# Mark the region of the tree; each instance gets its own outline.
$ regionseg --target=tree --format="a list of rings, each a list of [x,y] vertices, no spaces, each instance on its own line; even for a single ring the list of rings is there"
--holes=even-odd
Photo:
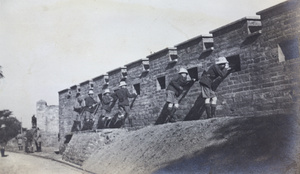
[[[12,115],[12,111],[5,109],[7,110],[1,110],[0,113],[0,119],[3,119],[7,118]]]
[[[9,117],[12,115],[12,111],[8,110],[1,110],[0,113],[0,126],[3,125],[7,126],[6,127],[1,129],[5,129],[5,132],[1,131],[3,133],[0,135],[0,139],[5,139],[7,141],[17,136],[18,132],[21,128],[21,122],[19,121],[14,117]]]

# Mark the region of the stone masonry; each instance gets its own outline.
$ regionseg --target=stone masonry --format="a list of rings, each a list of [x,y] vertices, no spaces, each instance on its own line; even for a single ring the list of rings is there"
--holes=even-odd
[[[58,144],[59,123],[59,116],[58,112],[59,108],[57,105],[50,105],[48,106],[46,102],[42,100],[41,100],[37,102],[36,106],[36,110],[37,126],[38,127],[40,128],[42,137],[42,146],[57,146]]]
[[[299,40],[300,32],[300,3],[294,0],[290,0],[256,13],[257,16],[243,18],[211,31],[209,35],[200,35],[177,45],[163,49],[136,61],[128,64],[99,76],[58,92],[59,96],[59,130],[61,137],[70,133],[74,118],[73,108],[77,91],[86,96],[89,89],[93,88],[96,95],[101,94],[106,87],[112,91],[117,88],[120,81],[125,79],[131,92],[135,90],[139,94],[132,108],[133,124],[137,129],[154,123],[158,116],[165,102],[166,88],[170,80],[178,71],[181,66],[187,68],[191,77],[198,79],[204,70],[208,68],[216,57],[225,56],[236,71],[231,74],[222,82],[217,90],[218,99],[217,116],[263,116],[275,114],[294,114],[299,112],[300,78]],[[195,102],[200,93],[199,83],[197,81],[182,100],[176,114],[179,120],[183,120]]]

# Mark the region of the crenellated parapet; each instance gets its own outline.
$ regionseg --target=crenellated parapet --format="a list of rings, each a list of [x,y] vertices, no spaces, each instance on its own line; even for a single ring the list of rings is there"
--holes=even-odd
[[[225,56],[235,71],[222,82],[217,90],[218,99],[217,116],[256,116],[291,113],[295,111],[295,105],[298,101],[299,95],[300,74],[299,47],[300,25],[299,14],[300,6],[298,1],[290,0],[259,12],[254,17],[244,17],[238,20],[210,31],[208,35],[200,35],[178,44],[160,50],[140,59],[110,71],[106,75],[101,75],[59,92],[60,133],[64,134],[70,131],[72,124],[72,105],[75,100],[75,94],[79,92],[85,95],[91,87],[97,95],[102,93],[104,89],[108,88],[112,91],[118,88],[120,81],[124,80],[128,85],[129,90],[139,94],[132,109],[134,127],[143,127],[154,123],[160,112],[165,102],[166,88],[172,77],[178,73],[180,67],[185,67],[189,72],[191,78],[199,79],[203,71],[213,64],[215,57]],[[192,87],[180,104],[180,109],[175,113],[179,120],[184,118],[191,108],[200,94],[199,84],[196,82]]]

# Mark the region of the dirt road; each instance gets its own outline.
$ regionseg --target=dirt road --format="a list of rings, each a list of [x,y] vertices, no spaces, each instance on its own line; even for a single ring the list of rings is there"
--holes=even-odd
[[[5,154],[9,156],[5,157],[0,157],[0,173],[7,174],[42,174],[40,173],[47,174],[64,174],[69,173],[76,174],[80,174],[84,173],[84,172],[78,169],[70,167],[70,166],[62,164],[61,163],[50,160],[23,154],[8,152]]]

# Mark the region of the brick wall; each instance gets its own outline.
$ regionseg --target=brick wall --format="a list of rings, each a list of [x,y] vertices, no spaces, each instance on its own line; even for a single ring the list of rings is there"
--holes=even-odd
[[[144,71],[142,59],[108,72],[109,81],[108,88],[112,90],[118,88],[120,80],[124,79],[124,73],[126,76],[126,80],[130,92],[134,91],[134,85],[140,84],[140,93],[135,102],[131,113],[134,118],[133,123],[135,127],[143,127],[150,124],[153,124],[160,113],[165,101],[165,90],[170,80],[178,71],[181,66],[190,69],[200,77],[203,71],[208,68],[216,57],[225,56],[232,65],[236,66],[237,71],[231,74],[222,82],[217,91],[218,99],[217,116],[260,116],[264,115],[294,113],[297,108],[299,101],[299,56],[295,50],[299,50],[300,23],[299,2],[295,1],[288,1],[256,13],[260,16],[250,17],[245,17],[214,30],[210,31],[211,35],[201,35],[176,45],[170,48],[165,48],[150,55],[146,56],[149,62],[149,72]],[[70,132],[73,121],[73,105],[74,105],[76,89],[71,87],[70,89],[66,89],[59,92],[59,109],[60,127],[59,131],[62,136]],[[185,98],[181,101],[179,110],[175,113],[179,119],[183,119],[190,109],[199,95],[199,84],[196,82],[191,88]],[[100,76],[92,79],[94,86],[93,88],[96,94],[102,93],[105,83],[104,76]],[[290,60],[282,60],[283,53],[290,52],[285,50],[288,45],[292,39],[295,49],[292,50],[297,56]],[[81,93],[85,95],[90,87],[90,80],[80,84]],[[160,89],[158,81],[159,77],[165,84],[164,89]],[[113,112],[116,112],[116,105]]]

